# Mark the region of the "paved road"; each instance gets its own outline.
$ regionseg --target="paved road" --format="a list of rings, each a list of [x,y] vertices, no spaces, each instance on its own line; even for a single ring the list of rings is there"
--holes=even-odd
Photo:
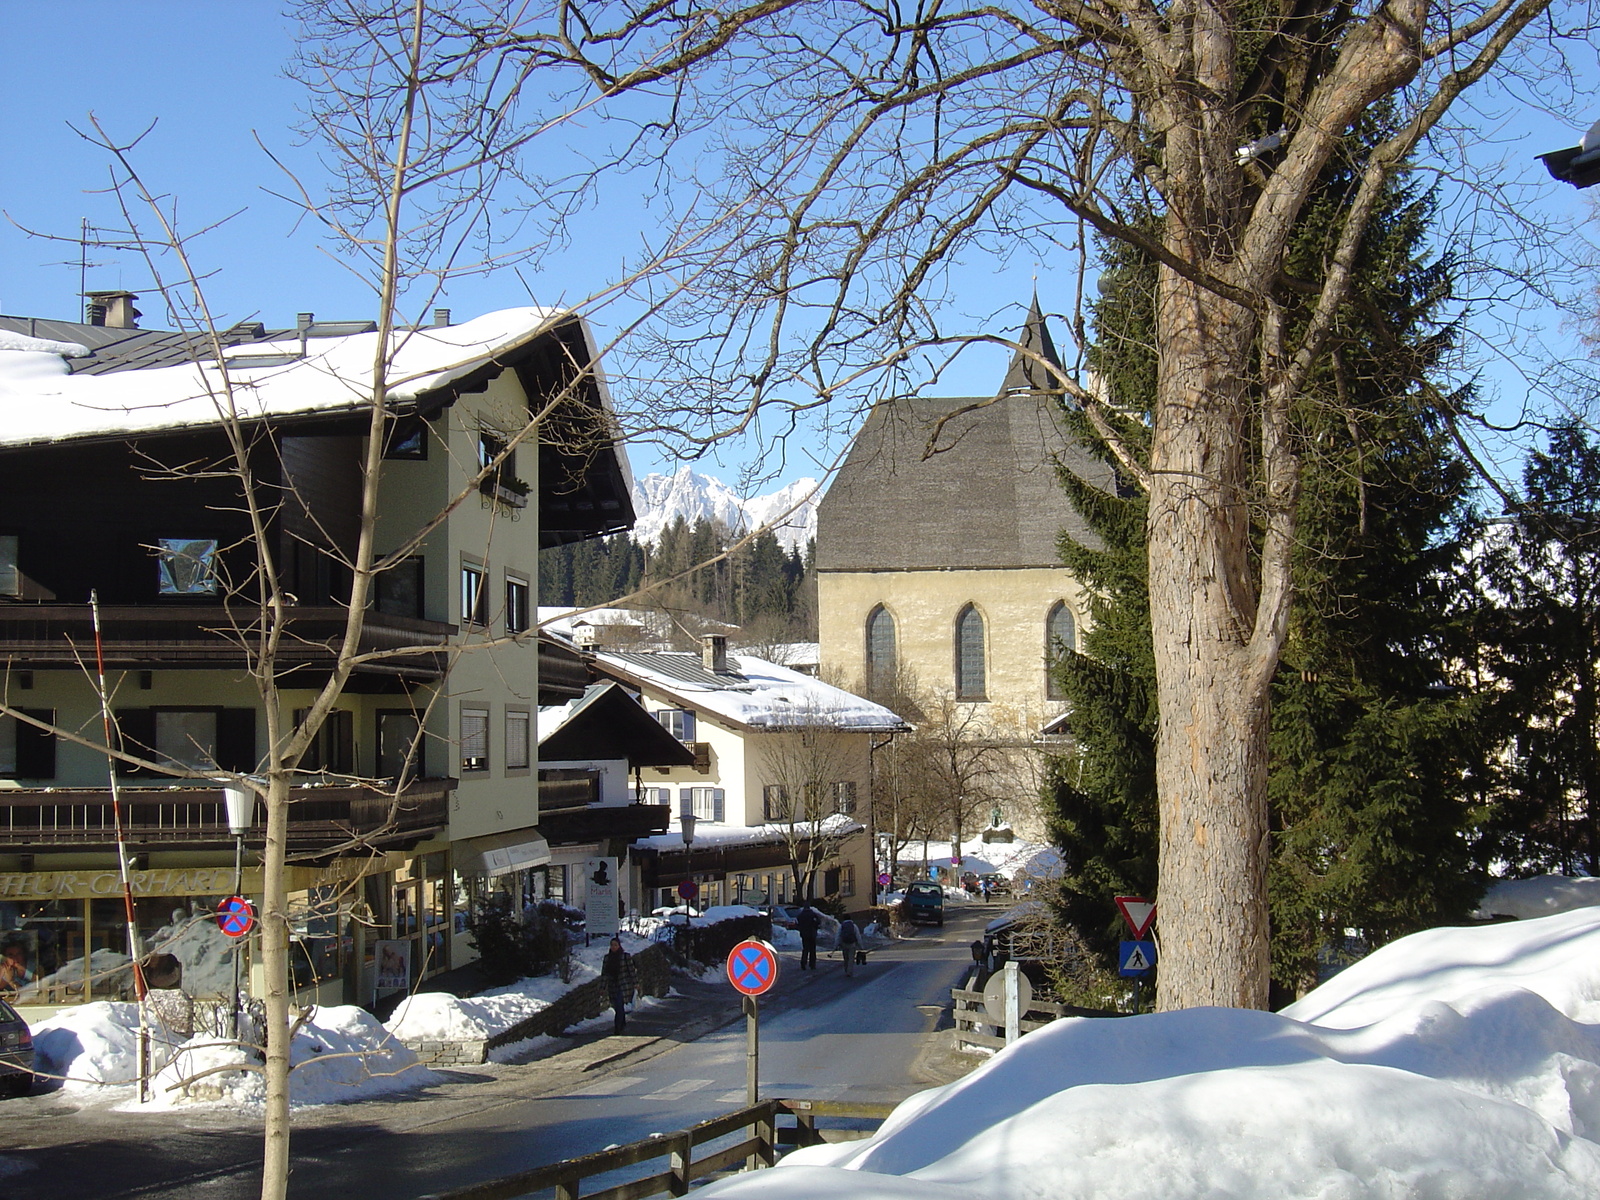
[[[630,1037],[580,1036],[569,1049],[534,1062],[441,1072],[442,1083],[406,1096],[296,1114],[291,1197],[393,1200],[509,1173],[688,1125],[744,1104],[745,1034],[736,999],[726,982],[674,981],[680,995],[630,1020]],[[797,971],[797,956],[786,956],[783,979],[762,1006],[762,1094],[893,1101],[962,1073],[972,1063],[948,1052],[949,991],[970,964],[967,946],[994,910],[976,909],[875,954],[854,979],[845,979],[837,956],[825,958],[818,973]],[[249,1200],[258,1190],[259,1126],[227,1113],[122,1114],[55,1095],[0,1103],[0,1195],[7,1200],[108,1200],[156,1195],[184,1200]]]

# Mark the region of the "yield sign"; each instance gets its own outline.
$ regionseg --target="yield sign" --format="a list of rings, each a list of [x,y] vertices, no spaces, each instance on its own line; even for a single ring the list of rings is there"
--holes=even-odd
[[[760,940],[748,939],[733,947],[726,965],[728,977],[735,989],[745,995],[758,996],[769,990],[776,982],[778,971],[777,954],[770,944]]]
[[[1116,896],[1114,902],[1132,931],[1135,939],[1143,939],[1153,923],[1156,913],[1156,904],[1147,898],[1132,896]]]

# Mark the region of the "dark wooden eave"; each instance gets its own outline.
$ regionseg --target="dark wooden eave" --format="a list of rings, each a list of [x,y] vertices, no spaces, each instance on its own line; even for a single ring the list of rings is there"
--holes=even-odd
[[[633,767],[694,766],[695,752],[675,738],[624,689],[610,681],[594,686],[578,711],[539,745],[539,761],[552,762],[625,760]]]
[[[670,827],[671,805],[629,804],[625,805],[595,805],[555,812],[546,812],[541,809],[538,825],[539,832],[552,845],[571,845],[595,842],[606,839],[632,840],[664,833]]]

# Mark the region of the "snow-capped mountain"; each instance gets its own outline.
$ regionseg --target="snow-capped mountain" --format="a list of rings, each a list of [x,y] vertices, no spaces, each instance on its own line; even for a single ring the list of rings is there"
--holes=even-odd
[[[747,530],[756,528],[792,508],[773,530],[784,548],[803,547],[815,534],[817,501],[821,498],[818,481],[805,477],[767,495],[744,499],[720,480],[684,467],[672,475],[648,474],[634,481],[633,496],[637,519],[633,534],[637,541],[656,544],[663,529],[680,515],[690,524],[701,518],[719,520],[733,530]]]

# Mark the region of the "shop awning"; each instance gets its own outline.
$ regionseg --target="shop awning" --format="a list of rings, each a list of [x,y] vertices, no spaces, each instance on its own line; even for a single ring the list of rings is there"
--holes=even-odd
[[[455,869],[462,874],[480,874],[492,877],[547,864],[552,860],[548,842],[533,828],[457,841],[453,846]]]

